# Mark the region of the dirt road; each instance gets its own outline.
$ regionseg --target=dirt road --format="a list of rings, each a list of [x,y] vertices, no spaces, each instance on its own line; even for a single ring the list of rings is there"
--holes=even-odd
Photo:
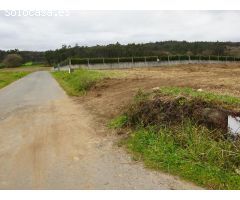
[[[198,189],[198,187],[172,176],[162,173],[151,171],[144,168],[142,164],[132,161],[129,155],[125,151],[114,144],[115,139],[108,131],[103,124],[95,122],[94,117],[86,110],[82,104],[77,103],[67,96],[48,72],[36,72],[0,90],[0,189]]]

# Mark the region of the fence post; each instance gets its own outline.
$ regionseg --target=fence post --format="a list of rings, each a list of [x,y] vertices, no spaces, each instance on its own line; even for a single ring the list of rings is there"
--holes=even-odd
[[[189,62],[189,64],[191,60],[190,55],[188,56],[189,60],[188,58]]]
[[[118,58],[118,64],[119,62],[119,56]]]
[[[132,58],[132,64],[133,62],[133,56]]]
[[[169,54],[168,57],[168,64],[170,60],[169,59]]]
[[[103,57],[103,64],[105,64],[105,61]]]
[[[89,68],[89,58],[87,58],[87,63]]]
[[[71,73],[71,58],[69,58],[69,73]]]
[[[144,60],[146,64],[146,57],[144,57]]]

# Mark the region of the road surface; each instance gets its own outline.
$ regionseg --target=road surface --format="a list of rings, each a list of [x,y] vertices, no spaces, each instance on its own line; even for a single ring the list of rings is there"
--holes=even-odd
[[[199,188],[178,178],[162,173],[152,171],[144,168],[142,164],[132,161],[129,155],[125,153],[123,149],[116,147],[111,136],[107,136],[105,126],[95,123],[92,116],[86,111],[82,105],[76,103],[65,94],[48,72],[35,72],[23,78],[0,90],[0,189],[199,189]]]

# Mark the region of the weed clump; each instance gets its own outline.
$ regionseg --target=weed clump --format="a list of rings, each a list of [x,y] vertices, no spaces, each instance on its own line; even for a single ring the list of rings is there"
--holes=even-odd
[[[205,93],[197,92],[192,89],[180,88],[166,88],[150,93],[146,93],[141,90],[136,95],[132,104],[124,115],[124,119],[120,118],[114,123],[122,125],[118,127],[127,126],[133,131],[122,143],[133,153],[135,158],[142,159],[148,167],[161,170],[178,175],[210,189],[240,189],[240,140],[232,140],[226,136],[227,132],[227,115],[239,115],[239,106],[240,101],[238,98]]]
[[[240,113],[231,110],[227,110],[214,102],[208,101],[198,97],[194,97],[178,94],[177,96],[173,95],[170,95],[159,92],[151,94],[149,93],[144,93],[140,90],[135,97],[135,102],[132,104],[127,112],[128,120],[129,118],[128,125],[133,126],[140,125],[144,127],[151,126],[172,125],[181,124],[184,120],[189,118],[195,123],[204,125],[212,130],[217,129],[223,132],[227,133],[227,121],[228,115],[236,115]]]

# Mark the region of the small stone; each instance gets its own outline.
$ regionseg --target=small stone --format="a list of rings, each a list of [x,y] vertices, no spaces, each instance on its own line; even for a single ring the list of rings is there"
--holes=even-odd
[[[204,90],[200,88],[201,89],[197,89],[198,92],[202,92]]]
[[[159,87],[155,87],[151,89],[154,91],[157,91],[161,89]]]

